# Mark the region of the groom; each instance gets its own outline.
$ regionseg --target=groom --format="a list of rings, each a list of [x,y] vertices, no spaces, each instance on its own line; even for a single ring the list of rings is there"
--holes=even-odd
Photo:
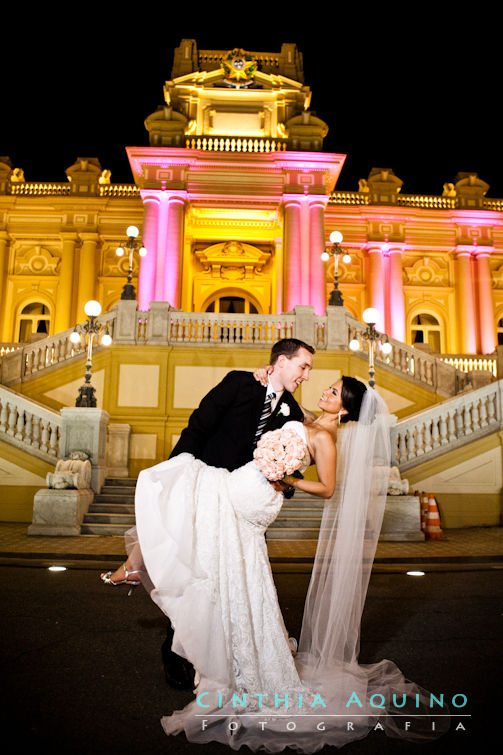
[[[271,371],[269,375],[267,388],[258,382],[250,372],[233,370],[203,398],[198,408],[193,412],[169,458],[187,452],[209,465],[234,470],[251,461],[257,441],[264,432],[282,427],[285,422],[291,420],[303,421],[304,413],[292,395],[302,381],[308,381],[313,362],[314,348],[299,339],[281,339],[273,345],[270,358]],[[170,625],[162,650],[163,660],[167,683],[179,689],[193,688],[193,669],[190,663],[171,651],[173,630]],[[275,483],[276,490],[285,488],[281,483]]]

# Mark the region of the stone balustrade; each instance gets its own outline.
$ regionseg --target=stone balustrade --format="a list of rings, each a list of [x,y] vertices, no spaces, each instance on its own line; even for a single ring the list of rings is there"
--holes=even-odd
[[[27,344],[23,344],[17,349],[3,356],[0,361],[0,382],[4,385],[13,385],[35,376],[42,371],[74,358],[79,357],[86,353],[86,345],[83,338],[75,345],[69,340],[73,329],[68,329],[52,336]],[[105,314],[96,319],[112,332],[116,314],[113,308],[109,313]],[[99,349],[99,343],[94,347]]]
[[[221,348],[238,347],[269,347],[280,338],[295,337],[314,345],[317,350],[346,351],[354,333],[363,334],[365,326],[354,318],[343,308],[329,306],[325,315],[315,315],[313,306],[297,305],[292,312],[276,315],[210,313],[189,313],[174,309],[166,302],[152,302],[148,312],[138,311],[136,301],[119,301],[111,310],[97,319],[108,329],[117,345],[151,344],[181,346],[196,345]],[[390,338],[392,350],[388,356],[377,350],[376,365],[400,374],[446,397],[456,395],[468,385],[470,376],[436,356]],[[24,346],[0,359],[0,382],[5,385],[15,385],[59,364],[83,355],[85,351],[85,343],[73,344],[68,340],[73,330],[69,330]]]
[[[480,388],[460,395],[410,416],[396,423],[391,429],[392,449],[396,449],[396,461],[401,473],[432,458],[470,442],[478,438],[500,430],[503,426],[502,402],[503,394],[503,380],[499,380]]]
[[[498,359],[496,355],[480,355],[458,354],[442,354],[438,357],[444,362],[451,365],[464,372],[480,371],[490,373],[493,377],[498,377]]]
[[[378,347],[375,354],[375,365],[398,372],[421,384],[428,386],[440,395],[445,397],[455,395],[465,388],[469,381],[468,375],[455,367],[446,363],[436,355],[416,349],[412,346],[389,338],[392,349],[390,353],[386,355]],[[366,326],[348,315],[346,319],[348,329],[347,344],[355,333],[364,344],[363,334],[366,330]]]
[[[52,410],[5,387],[0,385],[0,439],[31,453],[44,460],[55,464],[60,452],[60,442],[62,427],[62,421],[60,413]]]

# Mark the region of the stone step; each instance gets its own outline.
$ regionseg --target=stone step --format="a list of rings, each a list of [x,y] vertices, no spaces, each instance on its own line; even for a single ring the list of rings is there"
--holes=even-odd
[[[110,494],[101,492],[101,493],[96,495],[94,500],[96,503],[121,504],[121,503],[134,504],[134,495],[124,494],[121,495],[117,494]]]
[[[304,528],[319,529],[321,524],[321,518],[296,518],[278,517],[270,526],[270,528],[297,528],[295,529]]]
[[[104,486],[110,485],[114,486],[127,487],[131,487],[136,488],[137,478],[105,478]]]
[[[319,528],[313,527],[304,527],[300,528],[288,527],[270,527],[266,532],[266,540],[280,539],[289,540],[318,540]]]
[[[318,509],[322,510],[324,506],[325,500],[311,496],[306,496],[305,494],[301,497],[296,492],[292,498],[286,500],[284,506],[287,506],[289,508],[311,508]]]
[[[278,515],[277,519],[284,518],[296,518],[300,517],[305,518],[314,518],[320,521],[323,513],[322,509],[310,506],[302,507],[299,506],[295,508],[290,506],[290,501],[288,501],[288,506],[283,506]]]
[[[127,514],[134,515],[135,511],[134,503],[92,503],[89,508],[89,514],[101,513],[106,514]]]
[[[134,526],[135,522],[135,518],[134,515],[128,514],[117,514],[95,513],[87,513],[84,517],[83,524],[106,524]]]
[[[101,493],[103,494],[126,495],[135,495],[135,486],[129,486],[107,485],[103,485]]]
[[[131,524],[115,524],[117,525],[91,523],[87,524],[83,523],[81,526],[81,534],[108,536],[113,535],[123,536],[126,531],[131,527]]]

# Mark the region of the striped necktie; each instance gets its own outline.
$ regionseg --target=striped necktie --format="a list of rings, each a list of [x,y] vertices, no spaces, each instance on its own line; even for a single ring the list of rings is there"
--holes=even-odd
[[[267,422],[272,412],[272,402],[277,395],[273,392],[266,396],[262,411],[256,431],[255,435],[254,444],[256,445],[258,441],[263,433]]]

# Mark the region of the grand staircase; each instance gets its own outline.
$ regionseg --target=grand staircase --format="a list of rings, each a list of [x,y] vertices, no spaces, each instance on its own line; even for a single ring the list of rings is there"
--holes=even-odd
[[[127,530],[135,525],[134,500],[136,482],[135,478],[107,478],[100,494],[96,495],[94,500],[84,518],[81,530],[81,534],[98,535],[123,535]],[[278,517],[268,530],[266,536],[268,540],[287,539],[285,540],[317,539],[323,510],[324,500],[297,491],[292,499],[286,501]]]
[[[106,478],[101,493],[96,495],[93,502],[84,518],[81,530],[81,534],[102,535],[123,535],[127,530],[135,525],[134,501],[136,478]]]
[[[317,540],[323,511],[324,500],[296,490],[294,497],[286,500],[276,520],[271,524],[266,533],[266,540],[301,540],[306,539]]]

